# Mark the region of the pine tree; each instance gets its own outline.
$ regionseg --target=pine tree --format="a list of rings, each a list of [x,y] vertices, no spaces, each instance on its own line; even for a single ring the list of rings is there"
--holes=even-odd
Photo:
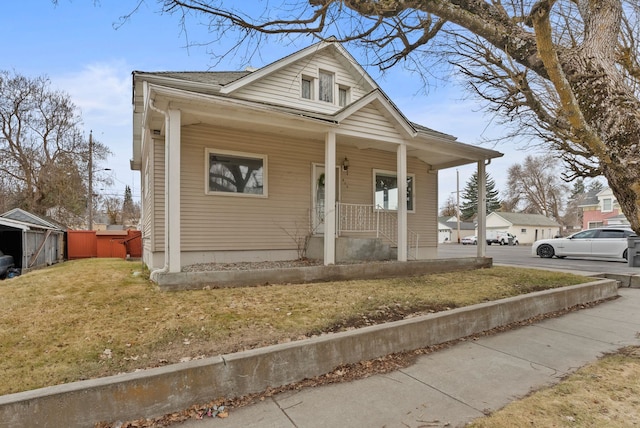
[[[478,195],[478,177],[477,172],[474,172],[462,191],[461,216],[464,220],[469,220],[475,216],[478,211],[477,207]],[[486,190],[486,209],[487,213],[499,210],[501,202],[498,198],[499,192],[495,188],[495,184],[494,180],[490,178],[489,174],[485,172]]]
[[[131,188],[127,185],[125,189],[124,198],[122,208],[122,221],[123,225],[128,225],[132,218],[134,213],[134,205],[132,195]]]

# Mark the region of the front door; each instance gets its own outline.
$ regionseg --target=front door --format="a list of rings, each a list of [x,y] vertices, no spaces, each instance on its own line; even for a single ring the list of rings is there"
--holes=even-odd
[[[312,166],[312,219],[312,234],[324,234],[325,202],[325,168],[323,164],[314,164]],[[339,171],[339,167],[336,167],[336,201],[340,200],[339,192],[340,186]]]

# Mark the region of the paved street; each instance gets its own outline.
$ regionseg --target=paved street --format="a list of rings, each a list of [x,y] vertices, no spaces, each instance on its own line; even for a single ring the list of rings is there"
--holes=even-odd
[[[493,258],[494,264],[499,265],[505,264],[526,267],[534,267],[604,273],[621,274],[640,274],[640,268],[629,267],[626,261],[622,260],[592,259],[573,258],[557,259],[559,258],[545,259],[531,255],[531,246],[526,245],[512,246],[504,246],[492,245],[487,247],[486,255]],[[470,245],[448,244],[440,244],[437,255],[441,258],[470,257],[476,256],[478,247]]]

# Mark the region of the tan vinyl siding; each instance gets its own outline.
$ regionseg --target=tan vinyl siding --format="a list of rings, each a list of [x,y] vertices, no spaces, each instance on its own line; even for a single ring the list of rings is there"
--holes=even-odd
[[[317,100],[317,82],[314,91],[316,100],[309,100],[301,98],[301,76],[305,75],[317,79],[319,69],[335,73],[334,84],[350,88],[350,102],[356,101],[372,89],[363,87],[364,81],[357,81],[343,65],[329,51],[322,51],[310,58],[296,62],[274,74],[268,76],[233,93],[234,97],[316,111],[322,113],[333,113],[342,108],[338,104],[338,98],[337,85],[335,91],[333,104]]]
[[[153,159],[151,167],[151,171],[150,182],[153,183],[149,192],[152,199],[147,206],[151,206],[153,210],[152,216],[149,220],[154,231],[152,245],[155,251],[164,251],[164,240],[165,218],[164,200],[165,186],[165,172],[164,174],[165,159],[164,140],[154,140],[153,145]]]
[[[183,127],[181,156],[182,182],[181,206],[182,240],[182,251],[288,249],[295,248],[295,243],[289,234],[305,236],[308,232],[309,226],[311,162],[322,162],[324,146],[323,142],[293,141],[281,136],[236,131],[201,125]],[[205,194],[205,148],[267,155],[268,197],[264,198]]]
[[[181,173],[181,245],[183,251],[282,250],[295,249],[294,237],[306,235],[309,231],[309,213],[311,206],[311,176],[313,163],[324,164],[324,141],[300,141],[284,136],[219,128],[207,125],[193,125],[182,127]],[[206,148],[267,155],[268,197],[264,198],[206,194],[205,152]],[[396,171],[396,151],[362,150],[338,143],[336,157],[338,166],[346,156],[351,161],[348,173],[340,172],[340,201],[349,203],[373,204],[373,169]],[[435,220],[437,211],[437,175],[427,173],[427,164],[415,158],[408,158],[408,172],[415,175],[415,212],[408,214],[408,227],[420,235],[420,246],[435,246],[437,239],[437,224]],[[154,249],[162,252],[164,247],[164,147],[159,139],[154,146],[153,181],[153,214]]]
[[[370,104],[364,107],[340,123],[340,132],[345,134],[356,135],[359,137],[369,137],[377,140],[381,139],[393,142],[401,142],[402,138],[397,130],[389,120],[381,114],[379,109]]]

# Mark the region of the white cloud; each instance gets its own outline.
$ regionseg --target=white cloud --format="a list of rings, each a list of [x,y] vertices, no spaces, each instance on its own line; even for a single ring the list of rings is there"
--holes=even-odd
[[[99,62],[87,65],[81,70],[57,76],[51,76],[52,86],[69,94],[74,104],[79,108],[83,122],[85,134],[88,138],[89,132],[93,131],[93,137],[110,148],[112,155],[101,167],[111,169],[110,175],[114,182],[113,186],[109,189],[101,190],[104,195],[123,196],[125,184],[131,186],[135,198],[139,193],[139,172],[130,170],[129,160],[132,156],[132,143],[131,68],[121,60],[113,62]]]

